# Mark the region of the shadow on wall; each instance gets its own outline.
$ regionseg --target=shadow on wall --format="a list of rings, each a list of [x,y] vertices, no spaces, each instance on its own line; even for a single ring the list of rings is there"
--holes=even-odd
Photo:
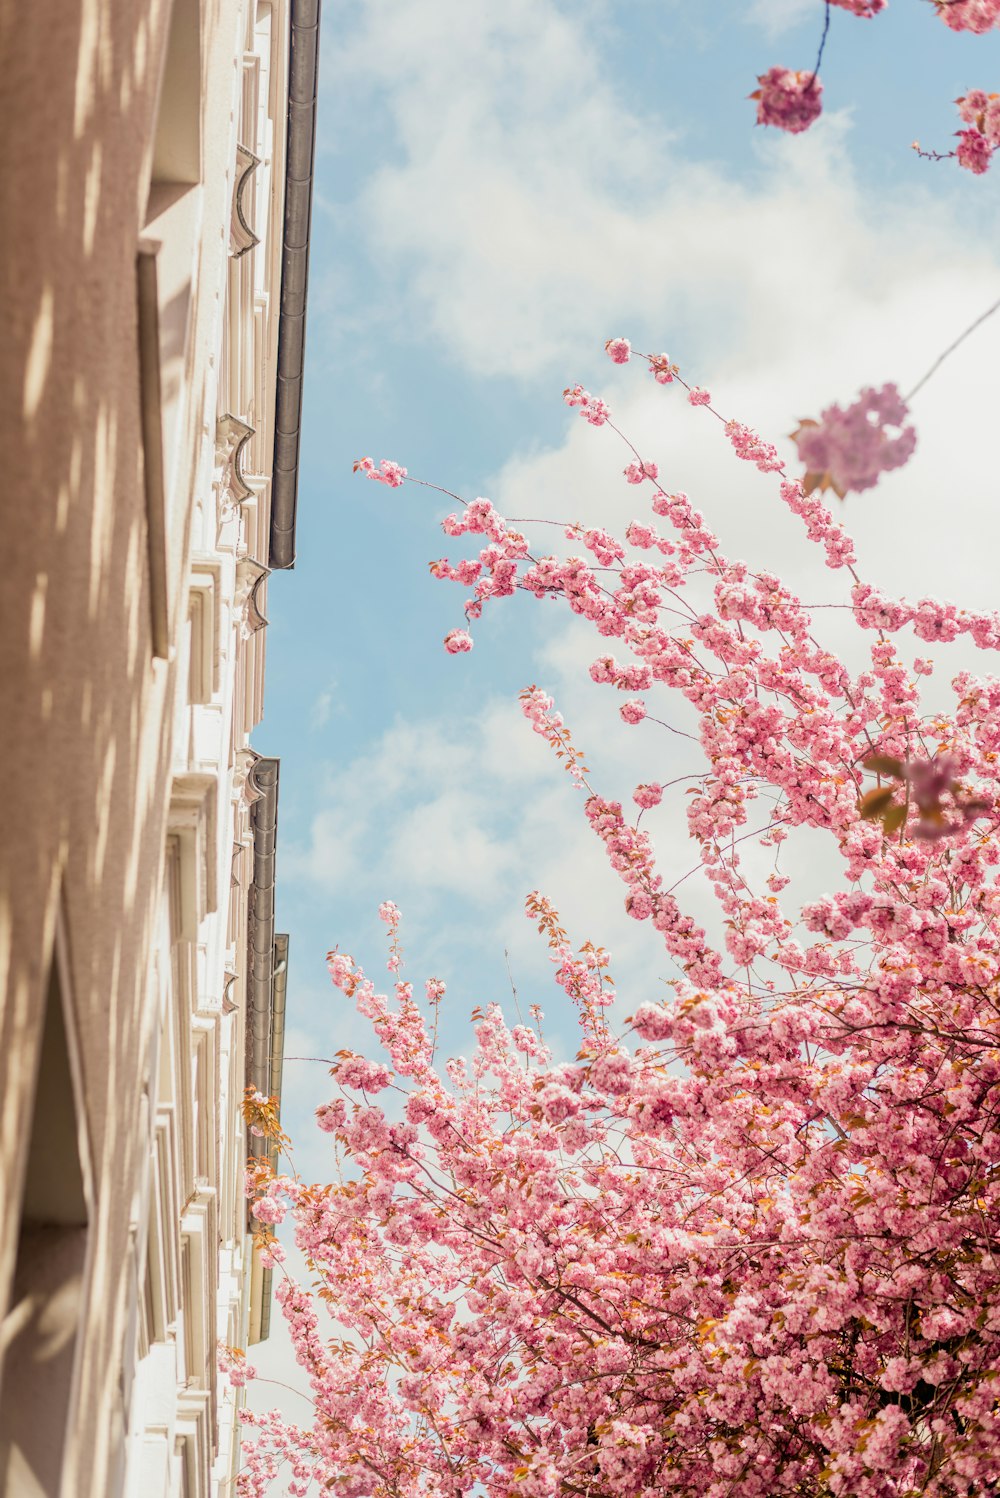
[[[139,389],[136,258],[154,142],[158,82],[170,7],[164,0],[0,0],[0,118],[6,150],[0,198],[5,247],[0,289],[4,402],[0,407],[6,506],[4,586],[0,591],[0,671],[6,796],[0,858],[0,1190],[7,1209],[0,1220],[0,1491],[55,1494],[63,1460],[62,1493],[87,1498],[117,1491],[124,1410],[120,1385],[132,1188],[138,1169],[143,1019],[159,897],[170,759],[169,708],[174,666],[152,660],[147,529]],[[61,891],[66,928],[65,985],[50,977]],[[218,21],[222,0],[176,0],[197,27]],[[83,1193],[84,1167],[74,1146],[79,1121],[93,1151],[93,1203]],[[79,1090],[65,1087],[73,1035],[79,1042]],[[76,1404],[68,1442],[65,1412]]]

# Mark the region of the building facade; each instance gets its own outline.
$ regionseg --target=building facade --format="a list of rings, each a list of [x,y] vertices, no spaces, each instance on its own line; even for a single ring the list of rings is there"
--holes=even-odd
[[[248,1235],[242,1184],[248,1145],[238,1107],[245,1086],[279,1096],[288,945],[274,920],[279,764],[250,747],[263,707],[268,575],[293,563],[320,0],[34,0],[30,8],[0,0],[0,114],[8,158],[0,179],[3,438],[7,564],[0,592],[0,726],[6,798],[0,849],[0,1386],[0,1498],[194,1498],[231,1491],[239,1461],[234,1392],[217,1375],[218,1342],[242,1346],[267,1334],[271,1288]]]

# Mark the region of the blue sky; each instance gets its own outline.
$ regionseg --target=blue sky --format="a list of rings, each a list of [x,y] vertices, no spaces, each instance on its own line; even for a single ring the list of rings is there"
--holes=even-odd
[[[999,295],[997,167],[983,179],[916,159],[909,142],[949,150],[958,93],[998,83],[1000,40],[951,34],[922,0],[896,0],[873,22],[834,11],[823,71],[826,114],[811,132],[795,139],[753,127],[754,76],[773,63],[811,68],[823,20],[821,0],[372,0],[325,6],[296,570],[270,581],[266,714],[254,745],[281,758],[277,919],[290,934],[288,1055],[325,1055],[367,1039],[327,981],[323,957],[337,942],[375,971],[385,959],[377,902],[392,897],[403,909],[409,976],[448,981],[448,1042],[464,1049],[472,1005],[509,996],[505,948],[524,1004],[539,999],[562,1035],[544,950],[521,913],[525,893],[539,885],[562,910],[573,937],[611,946],[626,1007],[652,996],[667,972],[648,928],[633,925],[568,783],[516,710],[518,689],[536,680],[556,694],[605,793],[626,799],[636,781],[700,769],[695,746],[657,740],[652,725],[626,728],[584,669],[598,649],[555,612],[518,599],[482,622],[471,657],[446,658],[440,640],[461,618],[462,591],[428,577],[428,560],[465,552],[435,527],[447,507],[420,489],[389,490],[351,475],[356,456],[387,457],[468,497],[487,493],[506,514],[623,524],[638,507],[620,472],[628,457],[564,408],[561,390],[577,380],[606,397],[625,426],[707,513],[731,553],[788,573],[805,598],[820,601],[832,586],[779,510],[768,480],[735,464],[704,414],[603,355],[604,339],[625,333],[639,349],[665,350],[728,411],[782,441],[801,417],[889,378],[908,389],[956,334]],[[921,442],[912,464],[846,509],[866,573],[898,591],[938,593],[995,608],[998,526],[994,441],[998,323],[985,326],[940,372],[913,405]],[[283,1113],[308,1176],[323,1172],[328,1141],[311,1127],[312,1108],[330,1094],[323,1067],[288,1062]],[[671,869],[687,867],[676,804],[651,824]],[[807,849],[795,871],[807,899],[818,877]],[[258,1363],[285,1367],[281,1336]]]

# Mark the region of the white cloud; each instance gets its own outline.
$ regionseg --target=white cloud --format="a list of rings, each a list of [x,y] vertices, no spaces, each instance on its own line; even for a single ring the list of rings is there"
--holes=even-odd
[[[405,276],[406,320],[419,337],[432,329],[470,373],[535,377],[562,362],[551,400],[608,333],[627,332],[639,347],[668,348],[692,380],[711,386],[718,406],[792,449],[782,434],[833,400],[848,401],[865,383],[915,384],[939,351],[996,296],[997,255],[950,211],[945,177],[918,176],[876,200],[858,185],[849,159],[850,127],[833,115],[802,139],[757,135],[760,169],[751,182],[693,159],[661,124],[642,119],[625,93],[608,83],[589,23],[545,0],[510,0],[502,7],[470,6],[462,0],[391,0],[365,9],[365,21],[344,48],[334,85],[350,89],[352,78],[384,77],[401,151],[367,183],[359,207],[376,252]],[[527,922],[514,920],[525,891],[537,883],[558,902],[575,934],[640,950],[631,971],[643,982],[652,961],[643,939],[621,913],[621,888],[514,704],[493,704],[478,722],[398,724],[359,762],[332,775],[294,871],[320,889],[390,895],[438,933],[440,947],[463,938],[452,913],[460,906],[482,949],[528,941]],[[995,332],[991,324],[967,343],[916,399],[919,451],[909,466],[842,509],[858,540],[861,572],[892,591],[960,596],[975,607],[995,607],[1000,514],[993,456]],[[599,356],[594,383],[645,456],[657,459],[669,487],[687,489],[731,554],[782,574],[808,602],[845,601],[846,579],[828,572],[778,498],[774,480],[737,461],[713,419],[634,367],[616,369]],[[627,458],[613,436],[567,415],[565,438],[550,450],[514,452],[496,477],[492,496],[508,515],[621,525],[649,502],[620,475]],[[635,731],[618,724],[609,694],[591,689],[583,669],[601,646],[578,629],[557,629],[541,656],[539,680],[555,692],[579,742],[595,755],[601,791],[625,799],[638,778],[667,778],[701,768],[698,748],[646,725]],[[656,819],[668,878],[683,874],[690,852],[678,807]],[[816,633],[835,649],[852,634],[844,613],[817,612]],[[683,887],[694,915],[707,917],[707,897],[696,878]],[[668,720],[686,728],[682,706],[667,708]]]
[[[866,313],[876,323],[869,343],[889,338],[891,302],[922,282],[928,290],[981,279],[996,262],[932,199],[926,177],[875,202],[857,188],[845,152],[847,121],[829,114],[807,136],[791,139],[760,130],[754,138],[759,170],[750,181],[692,157],[690,140],[672,137],[661,116],[644,116],[627,93],[608,82],[598,48],[576,22],[549,0],[509,0],[503,7],[469,6],[461,0],[408,0],[408,4],[375,7],[340,61],[338,85],[379,71],[393,80],[386,100],[400,141],[399,158],[374,173],[357,207],[375,253],[405,283],[407,319],[417,335],[436,339],[475,374],[529,376],[557,368],[568,374],[599,341],[627,323],[657,345],[681,321],[714,364],[723,352],[796,348],[805,364],[818,336],[828,346],[845,312],[855,321]]]
[[[914,385],[933,357],[996,296],[997,257],[931,195],[926,177],[875,202],[853,178],[846,121],[830,116],[805,138],[760,138],[761,172],[752,185],[689,158],[660,125],[650,125],[607,80],[587,26],[548,0],[511,0],[503,7],[470,6],[459,0],[410,0],[373,6],[341,57],[338,80],[384,75],[402,151],[366,185],[361,207],[375,249],[407,275],[408,321],[433,329],[471,373],[537,376],[559,361],[586,361],[604,333],[627,332],[639,347],[667,347],[694,381],[710,385],[720,408],[782,441],[799,419],[887,378]],[[621,892],[593,872],[603,864],[571,799],[544,780],[538,746],[512,704],[494,704],[480,722],[397,724],[364,760],[332,776],[297,870],[330,892],[374,886],[373,864],[399,878],[399,889],[371,888],[438,917],[450,896],[475,908],[482,940],[505,938],[509,912],[531,882],[555,882],[594,938],[612,940],[598,920]],[[1000,513],[992,455],[994,335],[986,328],[969,341],[916,399],[919,451],[910,466],[843,508],[858,541],[862,572],[892,591],[960,595],[975,606],[993,606]],[[602,359],[595,380],[644,456],[656,458],[670,487],[687,489],[732,554],[782,573],[809,602],[844,601],[844,577],[830,575],[776,495],[776,483],[736,460],[714,420],[633,367],[619,371]],[[627,457],[612,435],[567,416],[566,439],[550,450],[514,453],[496,477],[493,497],[508,515],[621,525],[649,501],[621,479]],[[650,724],[636,734],[616,723],[612,705],[580,676],[599,646],[576,631],[558,632],[541,662],[581,743],[597,752],[609,792],[624,796],[649,767]],[[698,749],[665,735],[656,762],[658,779],[698,767]],[[843,614],[822,612],[816,630],[836,649],[849,634]],[[505,797],[510,806],[537,806],[526,823],[497,811]],[[683,343],[662,331],[683,326]]]
[[[822,23],[822,13],[815,0],[751,0],[746,18],[758,25],[770,36],[778,36],[791,29],[810,16]]]
[[[335,693],[335,684],[320,692],[314,701],[309,719],[311,728],[317,730],[325,725],[329,720],[334,707]]]

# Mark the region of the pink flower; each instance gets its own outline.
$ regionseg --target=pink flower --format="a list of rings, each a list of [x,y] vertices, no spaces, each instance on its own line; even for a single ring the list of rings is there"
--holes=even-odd
[[[787,69],[780,67],[773,67],[757,79],[761,87],[749,97],[757,101],[757,123],[776,127],[792,133],[798,133],[808,128],[822,112],[821,94],[823,86],[814,73]]]
[[[581,416],[593,425],[602,425],[609,419],[610,413],[608,408],[603,401],[593,396],[580,385],[569,387],[564,391],[564,399],[567,405],[579,408]]]
[[[628,362],[631,356],[631,345],[628,339],[621,337],[608,340],[605,345],[606,351],[613,362],[617,364],[624,364]]]
[[[272,1269],[286,1260],[286,1251],[277,1239],[271,1238],[261,1252],[260,1258],[261,1266],[266,1269]]]
[[[677,366],[672,364],[667,353],[650,356],[649,362],[651,371],[657,382],[663,384],[672,382],[677,371]]]
[[[341,1086],[355,1090],[362,1090],[369,1093],[377,1093],[391,1085],[393,1074],[389,1068],[357,1056],[351,1056],[340,1062],[334,1072],[337,1081]]]
[[[902,466],[911,456],[916,444],[916,433],[913,427],[904,425],[909,410],[893,384],[887,384],[880,389],[866,388],[854,403],[845,409],[833,404],[823,411],[819,421],[803,421],[793,436],[800,460],[806,465],[805,491],[832,487],[841,497],[849,491],[861,491],[875,486],[881,473]],[[888,430],[889,426],[899,429],[894,436]]]
[[[283,1221],[287,1210],[285,1203],[275,1195],[266,1195],[254,1201],[251,1205],[251,1212],[260,1221],[270,1226],[278,1225]]]
[[[725,426],[725,431],[737,456],[746,461],[753,462],[761,472],[780,471],[783,466],[774,446],[746,425],[731,419]]]
[[[643,809],[649,809],[662,803],[663,789],[661,784],[654,782],[637,785],[633,794],[633,800]]]
[[[982,133],[977,129],[972,128],[957,133],[958,145],[956,153],[959,165],[975,174],[982,174],[989,168],[993,148]]]
[[[640,484],[646,479],[655,480],[658,476],[658,466],[652,462],[641,462],[636,461],[628,465],[622,472],[630,484]]]
[[[327,961],[328,970],[332,980],[337,987],[344,989],[349,986],[354,967],[354,960],[349,954],[334,951],[328,954]]]
[[[961,118],[967,124],[980,128],[980,122],[989,104],[990,96],[980,89],[973,89],[955,101]]]
[[[888,5],[888,0],[831,0],[831,3],[840,7],[861,18],[871,18],[882,11]]]
[[[228,1377],[230,1385],[237,1388],[242,1387],[249,1381],[257,1377],[258,1373],[255,1366],[247,1362],[245,1355],[241,1349],[229,1347],[220,1343],[218,1349],[218,1371]]]
[[[688,401],[693,406],[706,406],[711,404],[711,395],[709,391],[701,387],[693,387],[688,394]]]
[[[978,34],[982,34],[1000,24],[1000,0],[935,0],[938,16],[952,29],[956,31],[966,30]]]
[[[322,1105],[316,1109],[316,1115],[318,1127],[325,1132],[334,1133],[341,1129],[346,1121],[346,1106],[342,1100],[336,1100],[330,1103]]]
[[[443,638],[446,651],[451,654],[463,653],[471,651],[473,647],[473,642],[470,636],[466,631],[459,629],[453,629]]]
[[[370,457],[366,457],[356,461],[354,465],[354,471],[363,473],[368,478],[388,485],[392,487],[400,487],[407,475],[406,468],[393,461],[385,459],[381,460],[378,471]]]
[[[646,717],[646,707],[642,699],[632,699],[624,704],[620,710],[620,715],[624,722],[631,725],[636,725]]]
[[[986,138],[993,147],[1000,145],[1000,94],[991,94],[988,98],[979,126]]]

